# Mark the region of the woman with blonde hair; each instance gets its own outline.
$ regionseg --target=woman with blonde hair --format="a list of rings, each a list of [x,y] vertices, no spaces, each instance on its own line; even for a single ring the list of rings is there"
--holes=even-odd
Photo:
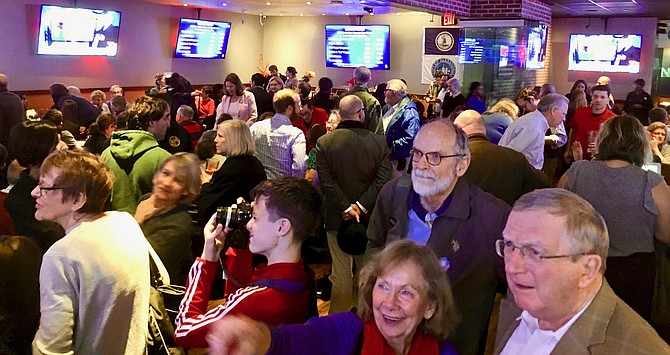
[[[518,118],[519,109],[515,102],[508,98],[504,98],[499,101],[487,111],[482,114],[482,118],[484,119],[486,126],[486,133],[489,140],[494,144],[498,144],[502,136],[509,125]]]
[[[135,213],[135,219],[139,224],[145,236],[154,249],[165,266],[170,276],[171,284],[185,286],[188,273],[193,260],[190,247],[191,243],[191,237],[196,233],[188,210],[188,206],[200,192],[200,162],[194,154],[188,153],[178,153],[167,158],[155,174],[153,180],[152,192],[142,197]]]

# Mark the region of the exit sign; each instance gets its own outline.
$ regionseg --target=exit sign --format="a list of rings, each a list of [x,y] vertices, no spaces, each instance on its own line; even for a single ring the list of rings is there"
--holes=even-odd
[[[442,17],[442,25],[445,26],[451,26],[456,25],[457,19],[456,20],[456,15],[453,13],[445,12]]]

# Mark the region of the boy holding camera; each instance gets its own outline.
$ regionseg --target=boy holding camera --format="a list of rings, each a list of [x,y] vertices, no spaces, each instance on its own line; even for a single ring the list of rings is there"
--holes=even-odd
[[[207,347],[205,336],[213,323],[229,314],[242,314],[256,320],[272,325],[288,323],[302,323],[308,319],[310,302],[309,276],[301,258],[301,244],[318,225],[321,215],[322,195],[305,180],[287,177],[263,181],[251,191],[253,214],[246,227],[249,232],[249,251],[267,257],[268,263],[255,268],[250,284],[229,295],[226,303],[207,312],[210,291],[227,236],[233,230],[217,222],[216,214],[212,217],[204,228],[205,243],[202,256],[196,260],[189,273],[188,286],[176,320],[175,338],[178,345],[185,347]]]

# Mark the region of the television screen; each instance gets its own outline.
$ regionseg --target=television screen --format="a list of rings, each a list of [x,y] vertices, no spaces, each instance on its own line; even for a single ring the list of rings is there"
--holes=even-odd
[[[548,31],[548,25],[541,25],[529,29],[528,34],[526,50],[526,61],[525,63],[526,69],[544,69],[545,65],[546,50]]]
[[[41,12],[37,54],[50,55],[108,56],[116,56],[117,50],[121,13],[117,11],[64,7],[58,6],[42,5]]]
[[[459,63],[464,64],[476,64],[481,62],[484,54],[484,39],[478,38],[461,38],[459,42],[459,52],[458,59]]]
[[[325,31],[326,35],[325,47],[326,47],[326,67],[349,68],[354,68],[360,66],[364,66],[370,69],[390,70],[390,25],[326,25]]]
[[[220,22],[192,19],[186,19],[182,18],[180,21],[180,26],[175,51],[175,58],[212,58],[221,59],[225,58],[231,26],[231,22]]]
[[[640,67],[641,42],[642,38],[641,35],[599,35],[571,34],[569,46],[569,61],[568,70],[577,71],[611,72],[632,73],[639,73]]]

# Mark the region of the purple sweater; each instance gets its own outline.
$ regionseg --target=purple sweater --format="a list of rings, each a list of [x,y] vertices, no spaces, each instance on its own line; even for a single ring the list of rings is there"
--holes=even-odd
[[[363,330],[363,322],[355,313],[347,312],[342,312],[327,316],[310,318],[305,324],[282,325],[271,328],[272,339],[271,346],[267,354],[274,355],[284,354],[301,355],[315,354],[326,355],[348,355],[360,353],[359,339]],[[451,343],[445,340],[439,343],[440,355],[454,355],[459,354]]]

